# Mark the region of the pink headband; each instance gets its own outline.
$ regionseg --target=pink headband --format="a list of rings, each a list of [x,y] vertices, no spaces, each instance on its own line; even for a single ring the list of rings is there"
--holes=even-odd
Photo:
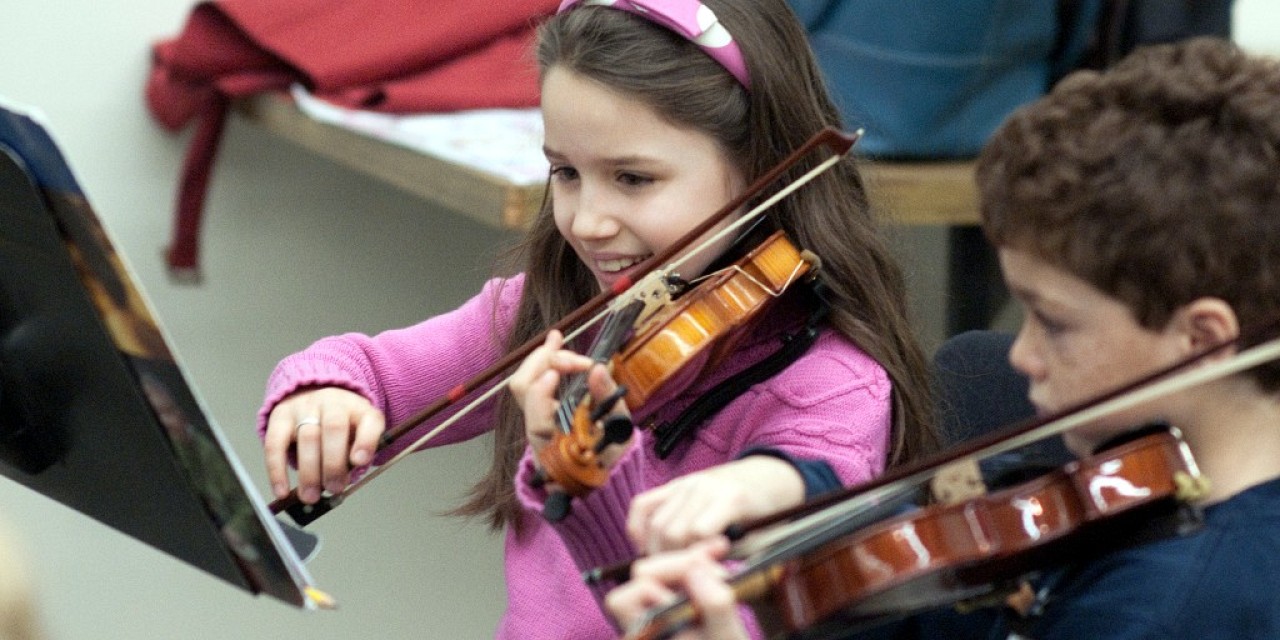
[[[730,34],[721,24],[711,9],[697,0],[562,0],[557,13],[562,13],[579,4],[606,6],[636,14],[676,32],[694,43],[731,73],[745,87],[750,89],[750,80],[742,53]]]

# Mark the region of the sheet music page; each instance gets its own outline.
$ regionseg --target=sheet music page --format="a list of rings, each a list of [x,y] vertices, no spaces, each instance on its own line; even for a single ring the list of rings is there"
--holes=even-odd
[[[316,98],[299,86],[294,86],[290,92],[300,110],[316,120],[339,126],[368,136],[498,176],[520,186],[539,185],[546,182],[549,166],[542,151],[543,125],[539,109],[490,109],[443,113],[401,115],[349,109]]]

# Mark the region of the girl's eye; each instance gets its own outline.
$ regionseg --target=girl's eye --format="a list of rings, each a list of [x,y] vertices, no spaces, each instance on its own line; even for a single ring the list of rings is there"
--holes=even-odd
[[[570,166],[562,165],[553,165],[550,169],[550,174],[553,180],[560,181],[568,181],[576,179],[578,176],[577,170]]]
[[[654,180],[649,177],[633,173],[620,173],[617,178],[620,183],[627,186],[641,186],[652,182]]]

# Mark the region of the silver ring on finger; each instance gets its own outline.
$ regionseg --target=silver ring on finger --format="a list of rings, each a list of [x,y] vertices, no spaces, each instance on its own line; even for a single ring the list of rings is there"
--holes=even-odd
[[[298,433],[303,427],[311,425],[319,425],[321,420],[317,417],[308,417],[300,420],[295,424],[294,431],[295,438],[297,437]]]

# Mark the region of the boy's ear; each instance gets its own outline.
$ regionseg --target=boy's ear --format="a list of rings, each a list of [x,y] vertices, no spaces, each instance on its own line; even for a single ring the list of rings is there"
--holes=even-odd
[[[1200,352],[1238,337],[1240,329],[1238,318],[1230,304],[1218,298],[1206,297],[1197,299],[1181,308],[1175,315],[1174,321],[1178,328],[1184,335],[1192,352]],[[1228,349],[1226,353],[1234,353],[1236,349]]]

